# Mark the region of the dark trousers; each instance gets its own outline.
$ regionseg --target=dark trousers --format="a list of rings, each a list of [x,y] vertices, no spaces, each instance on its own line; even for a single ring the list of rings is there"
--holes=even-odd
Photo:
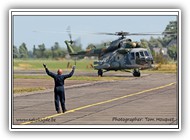
[[[62,86],[58,86],[60,87],[55,87],[54,90],[54,95],[55,103],[55,107],[56,111],[60,111],[59,102],[61,103],[62,110],[65,111],[65,96],[64,87]]]

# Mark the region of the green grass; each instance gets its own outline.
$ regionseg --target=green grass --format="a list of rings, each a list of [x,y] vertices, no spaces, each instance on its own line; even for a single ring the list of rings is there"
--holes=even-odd
[[[13,91],[14,94],[18,94],[22,93],[31,92],[43,90],[45,90],[45,88],[41,87],[35,87],[33,88],[14,88]]]
[[[45,63],[49,69],[56,70],[60,68],[63,69],[69,69],[75,64],[74,60],[65,60],[67,59],[61,60],[52,60],[34,59],[24,60],[18,59],[14,59],[13,62],[14,70],[39,70],[43,69],[43,65],[41,64]],[[81,70],[86,71],[92,70],[94,69],[89,66],[93,64],[93,60],[77,60],[76,63],[77,70]],[[69,68],[67,68],[68,63],[70,63]]]
[[[14,58],[13,63],[14,70],[42,70],[44,69],[42,64],[45,63],[49,69],[54,70],[56,70],[60,68],[66,70],[71,69],[71,67],[75,64],[74,60],[69,60],[65,59],[59,60],[37,59],[31,59],[25,60],[19,59],[15,59]],[[77,71],[94,71],[94,70],[91,66],[95,60],[91,60],[81,59],[83,60],[78,60],[76,61],[76,65]],[[175,72],[177,71],[177,67],[176,64],[172,63],[174,64],[157,64],[157,67],[153,69],[153,71],[166,72]],[[70,63],[69,68],[67,68],[68,63]]]

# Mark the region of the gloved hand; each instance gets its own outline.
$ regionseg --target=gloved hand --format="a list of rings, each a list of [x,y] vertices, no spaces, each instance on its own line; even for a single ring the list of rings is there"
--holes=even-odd
[[[73,71],[74,70],[76,66],[74,64],[72,67]]]
[[[46,64],[43,64],[44,68],[46,68]]]

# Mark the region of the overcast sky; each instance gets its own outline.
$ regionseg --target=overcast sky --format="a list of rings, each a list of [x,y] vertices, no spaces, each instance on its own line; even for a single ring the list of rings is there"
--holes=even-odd
[[[38,46],[40,44],[44,43],[47,49],[54,45],[55,42],[59,42],[61,47],[67,47],[63,41],[70,38],[66,32],[67,27],[70,26],[71,28],[72,36],[73,40],[80,38],[81,42],[83,48],[86,48],[89,43],[100,43],[104,41],[109,41],[119,38],[116,36],[101,35],[97,35],[85,34],[88,33],[105,32],[114,33],[120,31],[126,31],[131,33],[152,32],[162,32],[170,21],[176,20],[176,16],[144,16],[38,16],[22,16],[16,15],[18,16],[14,16],[13,24],[14,40],[14,45],[18,47],[24,42],[25,42],[29,50],[33,50],[32,49],[34,45]],[[138,41],[143,38],[148,39],[151,37],[149,36],[130,36],[131,40]],[[37,30],[39,32],[33,32]]]

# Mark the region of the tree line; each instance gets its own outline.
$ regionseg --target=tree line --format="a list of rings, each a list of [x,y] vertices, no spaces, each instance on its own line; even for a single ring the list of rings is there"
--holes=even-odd
[[[151,36],[149,40],[142,39],[141,41],[141,45],[146,48],[149,48],[153,56],[155,62],[158,63],[166,63],[169,61],[167,60],[172,60],[176,61],[177,59],[177,21],[170,21],[168,25],[166,27],[164,31],[165,32],[171,33],[172,34],[167,34],[162,37],[155,38]],[[165,48],[167,49],[167,55],[164,55],[162,51],[164,47]],[[159,48],[160,50],[159,52],[155,52],[155,48]]]
[[[15,46],[13,46],[13,58],[42,58],[54,59],[59,58],[64,58],[68,52],[67,51],[67,50],[61,47],[58,42],[54,42],[56,43],[49,49],[48,50],[45,46],[45,44],[41,44],[37,46],[35,46],[34,44],[32,52],[31,50],[28,50],[26,43],[23,42],[18,48]]]

